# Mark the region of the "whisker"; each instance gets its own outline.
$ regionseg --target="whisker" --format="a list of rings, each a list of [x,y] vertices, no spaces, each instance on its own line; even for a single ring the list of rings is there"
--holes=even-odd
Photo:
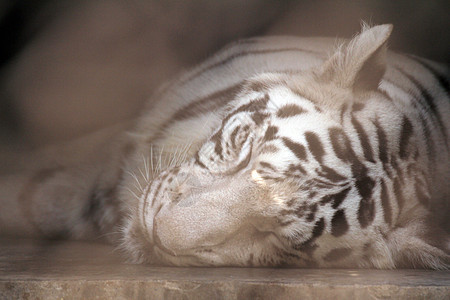
[[[168,163],[169,168],[173,167],[175,158],[176,158],[177,153],[178,149],[178,145],[174,152],[169,153],[171,154],[168,160],[169,160],[169,165]]]
[[[154,174],[155,172],[153,161],[153,143],[150,147],[150,157],[151,169]]]
[[[150,175],[148,163],[146,156],[143,155],[144,167],[145,177],[144,177],[147,183],[149,182]]]
[[[162,158],[163,160],[162,156],[164,151],[164,144],[161,148],[161,150],[159,154],[158,160],[158,164],[157,168],[159,172],[160,171],[162,170],[162,162],[163,164]]]
[[[128,187],[126,187],[126,190],[129,192],[138,200],[140,199],[140,197],[136,195],[137,194]]]
[[[136,188],[137,188],[141,191],[143,190],[141,185],[136,175],[130,171],[127,171],[127,175],[128,173],[135,181],[137,185]]]
[[[148,184],[148,180],[147,180],[145,175],[141,168],[139,167],[138,169],[142,177],[143,179],[144,177],[144,181],[145,179]],[[142,191],[142,188],[141,189]]]

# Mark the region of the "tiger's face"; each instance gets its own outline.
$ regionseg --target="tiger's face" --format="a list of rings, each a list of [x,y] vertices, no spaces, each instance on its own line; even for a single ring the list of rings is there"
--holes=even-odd
[[[349,165],[334,155],[328,155],[332,146],[327,140],[331,130],[340,131],[339,114],[325,113],[318,104],[296,93],[283,83],[272,87],[244,92],[236,102],[231,104],[220,125],[198,150],[192,159],[180,165],[161,172],[143,194],[140,208],[142,225],[155,255],[161,260],[177,265],[212,265],[265,266],[285,264],[307,265],[312,258],[300,248],[307,247],[317,236],[318,227],[324,229],[323,219],[329,204],[319,202],[336,194],[349,192],[349,178],[351,173]]]
[[[177,265],[244,266],[370,266],[390,268],[396,266],[383,237],[394,221],[374,212],[382,207],[373,199],[387,197],[383,177],[386,173],[387,149],[397,149],[398,130],[390,132],[383,131],[381,127],[408,128],[401,114],[378,88],[385,69],[385,44],[391,30],[391,26],[381,26],[364,32],[318,68],[301,74],[275,73],[263,74],[249,80],[243,90],[227,108],[215,114],[216,123],[206,139],[199,136],[188,158],[178,165],[166,168],[156,174],[141,193],[138,206],[125,225],[124,235],[126,247],[136,261],[162,262]],[[200,118],[197,124],[190,123],[189,133],[206,131]],[[182,144],[183,133],[178,133],[176,145]],[[403,195],[413,195],[410,190],[404,190]],[[379,155],[375,156],[373,147],[377,147]]]

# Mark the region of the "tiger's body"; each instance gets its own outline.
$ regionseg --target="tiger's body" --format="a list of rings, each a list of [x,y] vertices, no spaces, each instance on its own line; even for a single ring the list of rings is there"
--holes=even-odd
[[[46,160],[18,174],[5,177],[1,190],[0,232],[51,237],[94,238],[105,235],[122,248],[131,261],[159,264],[213,266],[268,266],[365,267],[388,268],[402,267],[449,268],[449,227],[434,215],[439,212],[445,217],[448,212],[449,186],[449,120],[450,112],[448,69],[428,60],[386,52],[386,44],[392,26],[383,25],[367,29],[332,53],[336,40],[321,38],[301,38],[279,37],[249,39],[234,44],[161,89],[134,124],[125,124],[83,140],[47,151]]]

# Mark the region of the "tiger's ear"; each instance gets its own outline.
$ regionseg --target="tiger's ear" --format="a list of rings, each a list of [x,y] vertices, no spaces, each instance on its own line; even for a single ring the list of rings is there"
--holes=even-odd
[[[377,89],[386,68],[386,44],[393,27],[390,23],[369,28],[363,28],[362,32],[354,38],[347,44],[338,49],[322,67],[319,76],[322,80],[330,81],[343,88],[349,88],[355,91],[367,91]]]

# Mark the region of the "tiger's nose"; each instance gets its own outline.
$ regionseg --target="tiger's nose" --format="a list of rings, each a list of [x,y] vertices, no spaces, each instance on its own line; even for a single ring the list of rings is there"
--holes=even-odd
[[[186,254],[195,249],[201,247],[210,247],[224,242],[229,236],[244,226],[252,209],[251,201],[246,201],[248,199],[246,183],[242,181],[230,180],[217,180],[213,185],[185,196],[182,196],[178,202],[173,202],[163,206],[154,218],[153,233],[155,243],[163,249],[172,254],[179,255]]]
[[[181,254],[190,249],[205,246],[212,246],[221,242],[226,234],[232,230],[234,221],[230,218],[225,206],[220,206],[212,205],[197,195],[192,196],[181,200],[178,203],[167,205],[161,209],[154,220],[153,233],[155,242],[160,244],[164,248],[176,254]],[[214,195],[209,195],[209,197],[214,197]]]

